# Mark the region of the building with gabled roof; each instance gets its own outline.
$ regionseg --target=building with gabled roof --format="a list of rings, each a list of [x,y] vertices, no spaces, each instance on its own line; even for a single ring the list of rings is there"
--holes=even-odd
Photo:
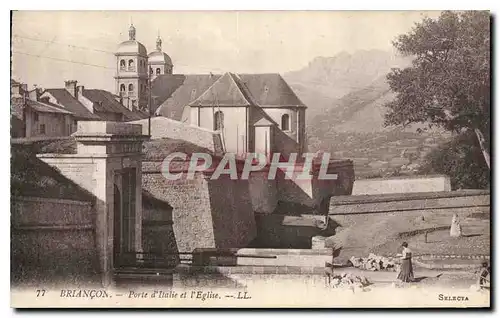
[[[70,111],[52,103],[46,98],[39,100],[30,98],[30,93],[25,85],[11,79],[11,137],[16,138],[53,137],[69,136],[74,130],[73,124],[75,120],[74,114]]]
[[[93,113],[72,95],[67,89],[63,88],[50,88],[45,90],[42,94],[42,98],[47,97],[51,103],[58,105],[66,109],[74,114],[76,120],[100,120],[100,117]]]
[[[132,111],[125,107],[120,102],[120,97],[104,90],[98,89],[87,89],[83,86],[78,86],[76,81],[65,81],[65,88],[51,88],[47,89],[42,93],[41,98],[48,98],[50,102],[64,108],[73,113],[76,119],[81,121],[90,120],[101,120],[122,122],[142,119],[148,117],[147,113],[138,110]]]
[[[95,113],[103,120],[120,121],[130,121],[143,119],[149,116],[146,112],[138,111],[131,111],[122,105],[119,101],[119,97],[107,91],[99,89],[83,89],[81,99],[86,99],[91,102]]]
[[[220,133],[224,150],[241,155],[258,150],[265,151],[267,157],[273,153],[281,153],[286,157],[293,152],[299,155],[306,149],[305,133],[305,113],[306,107],[280,75],[275,73],[259,74],[238,74],[229,72],[222,74],[173,74],[173,63],[171,57],[162,51],[162,39],[158,36],[155,51],[148,54],[146,48],[136,40],[136,29],[132,24],[129,29],[129,39],[119,44],[115,55],[117,59],[116,94],[122,98],[122,104],[130,110],[148,108],[151,113],[205,129]],[[263,118],[271,124],[264,130],[253,125]],[[149,74],[145,67],[146,63],[149,69]]]
[[[207,129],[220,132],[226,151],[241,154],[258,151],[263,151],[268,155],[278,152],[286,156],[295,152],[300,155],[305,149],[305,113],[306,107],[295,94],[279,74],[237,74],[229,72],[221,75],[181,75],[175,74],[160,75],[153,81],[152,94],[157,97],[155,115],[167,117]],[[268,129],[256,128],[255,124],[264,118],[270,124]]]

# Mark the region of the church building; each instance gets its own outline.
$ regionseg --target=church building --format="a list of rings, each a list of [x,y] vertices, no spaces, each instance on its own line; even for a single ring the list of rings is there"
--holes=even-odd
[[[219,133],[225,151],[241,155],[251,152],[258,152],[269,156],[275,153],[280,153],[285,157],[292,153],[296,153],[300,156],[306,149],[305,122],[305,113],[306,107],[295,94],[279,73],[259,74],[238,74],[229,72],[222,74],[173,74],[173,61],[162,49],[162,40],[158,35],[155,52],[148,53],[144,45],[136,40],[136,29],[132,24],[129,29],[129,39],[119,44],[116,54],[116,94],[120,96],[124,106],[130,109],[147,109],[151,103],[151,112],[156,116],[162,116],[204,129]],[[150,81],[151,93],[148,91]]]

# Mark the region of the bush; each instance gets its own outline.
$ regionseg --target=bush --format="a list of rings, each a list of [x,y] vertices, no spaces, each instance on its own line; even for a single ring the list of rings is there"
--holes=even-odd
[[[490,171],[485,161],[474,132],[468,131],[456,136],[450,141],[439,146],[425,156],[424,161],[419,170],[419,174],[444,174],[450,177],[452,189],[484,189],[489,188],[490,182]]]

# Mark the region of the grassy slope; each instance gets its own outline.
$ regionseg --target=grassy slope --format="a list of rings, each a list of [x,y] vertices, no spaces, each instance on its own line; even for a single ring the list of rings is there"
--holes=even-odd
[[[71,181],[60,174],[57,170],[35,157],[39,150],[36,145],[12,145],[11,150],[11,196],[33,196],[49,198],[70,199],[76,200],[93,201],[93,196]]]

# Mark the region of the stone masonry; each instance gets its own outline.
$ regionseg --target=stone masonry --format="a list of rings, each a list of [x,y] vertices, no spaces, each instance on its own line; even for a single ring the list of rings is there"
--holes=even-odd
[[[133,237],[128,238],[131,242],[127,249],[142,251],[141,231],[142,227],[142,153],[142,143],[147,137],[142,135],[142,129],[140,125],[112,122],[96,122],[88,121],[78,123],[78,129],[74,136],[77,142],[77,154],[43,154],[37,155],[41,160],[58,169],[63,175],[94,195],[96,199],[95,206],[96,214],[95,218],[96,248],[98,252],[99,266],[103,285],[107,287],[112,281],[112,276],[114,265],[114,217],[115,205],[119,205],[119,209],[124,213],[125,203],[134,219],[129,228],[133,231]],[[125,171],[134,171],[135,189],[125,189],[125,184],[118,182]],[[115,187],[123,197],[127,191],[135,200],[127,202],[117,202],[115,196]],[[136,202],[129,206],[129,202]]]

